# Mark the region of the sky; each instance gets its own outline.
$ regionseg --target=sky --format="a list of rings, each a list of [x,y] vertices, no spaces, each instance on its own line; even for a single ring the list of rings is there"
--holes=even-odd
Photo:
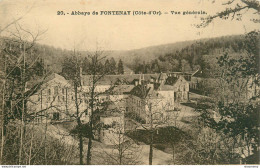
[[[242,21],[217,19],[211,24],[205,28],[195,28],[193,25],[200,22],[200,17],[205,15],[172,15],[169,11],[200,11],[202,10],[212,15],[225,8],[220,1],[212,3],[213,0],[119,0],[0,0],[0,28],[2,28],[16,19],[23,16],[19,23],[23,28],[33,33],[38,31],[45,32],[37,42],[64,49],[91,50],[101,49],[108,50],[128,50],[170,43],[206,38],[237,34],[242,34],[259,28],[259,24],[254,23],[249,19],[258,17],[250,10],[244,12]],[[104,11],[161,11],[163,15],[108,15],[92,15],[93,11],[99,12]],[[72,11],[91,12],[90,16],[70,15]],[[14,31],[14,26],[10,26],[6,31],[1,33],[1,35],[9,36],[10,32]],[[64,11],[66,15],[57,15],[57,11]],[[170,14],[163,14],[167,12]]]

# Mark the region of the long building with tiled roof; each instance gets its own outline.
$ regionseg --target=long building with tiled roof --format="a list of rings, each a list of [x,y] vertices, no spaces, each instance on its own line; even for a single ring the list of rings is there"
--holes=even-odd
[[[98,93],[97,101],[104,102],[109,100],[115,102],[124,99],[123,108],[126,113],[133,115],[147,123],[149,122],[149,118],[147,118],[149,111],[147,111],[150,102],[153,106],[157,106],[153,111],[162,111],[162,113],[158,116],[155,115],[158,121],[167,117],[163,112],[170,109],[174,109],[174,105],[176,102],[187,101],[189,98],[189,83],[182,77],[164,73],[158,73],[156,74],[131,74],[117,75],[95,76],[100,79],[95,82],[95,93]],[[76,111],[75,104],[75,97],[72,82],[57,74],[51,74],[44,82],[41,87],[29,100],[28,107],[35,111],[46,111],[50,112],[50,119],[53,120],[69,119]],[[85,111],[84,120],[88,123],[89,113],[89,94],[93,81],[93,75],[81,75],[81,88],[78,97],[80,104],[80,111]],[[155,109],[159,106],[161,109]]]

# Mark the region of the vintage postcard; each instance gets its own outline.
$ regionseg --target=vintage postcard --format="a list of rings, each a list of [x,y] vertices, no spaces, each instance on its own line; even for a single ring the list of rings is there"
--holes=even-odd
[[[259,77],[260,1],[254,0],[111,0],[0,0],[0,138],[0,166],[5,167],[13,165],[24,167],[31,165],[183,165],[225,165],[245,167],[259,167]]]

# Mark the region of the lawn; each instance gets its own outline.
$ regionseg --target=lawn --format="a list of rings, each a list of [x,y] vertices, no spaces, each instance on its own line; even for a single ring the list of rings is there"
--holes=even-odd
[[[153,143],[156,148],[165,152],[169,153],[170,144],[173,142],[173,143],[177,143],[183,138],[190,138],[190,136],[188,135],[183,131],[179,129],[172,126],[167,126],[169,127],[162,127],[158,128],[154,131],[153,138]],[[129,137],[138,142],[140,142],[144,143],[148,145],[150,144],[150,131],[148,130],[136,130],[134,131],[130,131],[126,133]]]

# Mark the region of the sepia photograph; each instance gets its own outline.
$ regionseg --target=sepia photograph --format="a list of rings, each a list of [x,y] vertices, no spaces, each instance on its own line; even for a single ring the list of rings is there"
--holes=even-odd
[[[258,168],[260,164],[259,158],[260,116],[259,112],[260,102],[259,64],[260,46],[260,0],[105,0],[0,0],[0,167],[5,168],[12,165],[24,167],[31,165],[51,166],[64,165],[127,165],[167,165],[175,166],[186,165],[192,166],[197,165],[237,166]]]

